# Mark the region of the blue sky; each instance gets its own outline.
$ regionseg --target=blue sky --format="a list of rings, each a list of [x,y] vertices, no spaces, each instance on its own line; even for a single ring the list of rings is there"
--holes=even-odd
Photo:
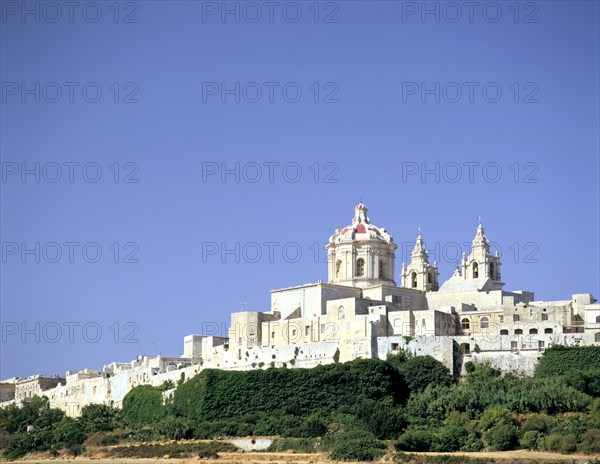
[[[85,2],[72,11],[42,2],[2,2],[0,29],[2,98],[0,142],[2,166],[1,203],[2,244],[0,378],[57,373],[131,359],[140,354],[180,355],[183,335],[202,332],[203,323],[226,324],[233,310],[269,310],[269,290],[328,278],[322,248],[335,229],[348,225],[361,195],[374,225],[387,228],[398,244],[396,274],[420,227],[445,281],[455,269],[455,257],[473,238],[481,214],[488,238],[502,250],[504,288],[533,290],[538,299],[569,299],[573,293],[590,292],[599,297],[599,3],[590,1],[499,2],[470,11],[458,3],[427,2],[425,17],[421,2],[382,1],[282,2],[271,12],[263,2],[225,2],[206,2],[177,1]]]

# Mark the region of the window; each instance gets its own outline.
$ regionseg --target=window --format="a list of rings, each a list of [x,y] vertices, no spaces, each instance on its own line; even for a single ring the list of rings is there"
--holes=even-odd
[[[523,330],[521,329],[515,329],[514,332],[515,335],[521,335],[523,334]]]
[[[394,327],[401,328],[402,326],[402,319],[400,318],[395,318],[394,321]]]
[[[478,263],[474,262],[472,267],[473,273],[473,278],[478,278],[479,276],[478,267]]]
[[[513,322],[519,322],[520,320],[520,315],[516,314],[514,314],[513,317]]]
[[[466,355],[470,354],[470,344],[468,343],[465,343],[461,344],[461,349],[462,353]]]
[[[538,349],[539,351],[543,351],[545,347],[545,342],[543,341],[538,341]]]
[[[356,275],[357,277],[364,276],[364,260],[363,258],[359,258],[356,262]]]
[[[516,350],[517,348],[517,342],[515,341],[511,341],[511,350]]]
[[[480,318],[480,325],[481,329],[488,329],[489,327],[489,318],[485,316]]]
[[[338,279],[342,277],[341,266],[342,268],[342,262],[341,260],[337,260],[335,274]]]
[[[548,314],[544,313],[542,313],[541,318],[542,321],[547,321],[548,319]]]
[[[298,330],[294,329],[292,331],[292,336],[295,337],[296,337],[297,333],[297,331]]]
[[[398,351],[399,349],[399,344],[397,343],[392,343],[391,346],[391,350],[394,351]]]
[[[545,334],[551,334],[553,333],[553,329],[551,328],[546,328],[544,331]]]
[[[322,335],[324,333],[325,333],[326,326],[325,324],[321,324],[320,330]]]
[[[493,280],[494,278],[494,264],[492,263],[490,263],[489,268],[490,272],[490,276]]]
[[[509,331],[507,329],[504,329],[500,330],[500,335],[509,335]]]
[[[238,341],[238,345],[239,344],[241,345],[243,342],[243,338],[241,337],[239,337]]]
[[[274,339],[275,337],[275,333],[273,330],[271,333],[271,338]]]
[[[379,262],[379,277],[380,279],[384,279],[385,277],[385,266],[383,261],[381,259]]]
[[[600,316],[597,316],[595,319],[596,323],[600,323]]]
[[[250,336],[249,339],[248,343],[248,347],[251,348],[255,345],[255,338],[254,336]]]
[[[595,333],[595,341],[596,343],[600,343],[600,332],[596,332],[598,333]]]
[[[470,328],[470,323],[468,318],[463,318],[461,321],[461,329],[464,330],[468,331]]]
[[[305,336],[309,336],[310,334],[310,326],[305,326]]]
[[[402,306],[404,310],[410,310],[411,308],[411,297],[409,296],[403,296],[402,299]]]
[[[411,275],[411,287],[413,288],[417,288],[417,276],[416,272],[412,272]]]
[[[533,328],[529,330],[529,334],[538,334],[538,329],[534,328]]]
[[[345,317],[345,308],[342,306],[341,305],[338,309],[338,319],[344,319]]]
[[[432,284],[433,282],[433,274],[430,270],[427,275],[427,282],[428,284]]]

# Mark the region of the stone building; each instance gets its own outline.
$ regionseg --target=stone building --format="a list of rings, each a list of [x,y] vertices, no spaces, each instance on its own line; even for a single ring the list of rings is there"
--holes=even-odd
[[[434,356],[458,376],[464,371],[464,363],[469,360],[480,362],[486,360],[503,371],[521,375],[531,375],[541,353],[551,345],[583,345],[600,344],[600,305],[591,294],[577,294],[568,299],[557,301],[537,301],[531,291],[505,290],[502,282],[500,257],[492,252],[482,224],[478,225],[469,255],[463,254],[460,264],[451,277],[440,285],[437,263],[430,263],[424,239],[420,234],[416,239],[409,264],[403,263],[399,275],[400,286],[396,285],[395,254],[397,246],[389,232],[371,223],[366,206],[361,202],[355,208],[351,224],[335,230],[326,246],[328,257],[328,280],[271,291],[271,305],[267,312],[233,312],[227,336],[193,334],[185,337],[182,357],[140,357],[129,363],[110,363],[101,371],[87,370],[67,373],[66,378],[37,376],[24,379],[11,379],[0,383],[0,405],[26,401],[34,395],[47,395],[52,405],[76,417],[87,403],[100,403],[120,406],[126,393],[137,385],[184,381],[205,368],[243,370],[273,367],[312,367],[337,360],[343,362],[358,358],[384,358],[391,352],[407,349],[417,354]]]

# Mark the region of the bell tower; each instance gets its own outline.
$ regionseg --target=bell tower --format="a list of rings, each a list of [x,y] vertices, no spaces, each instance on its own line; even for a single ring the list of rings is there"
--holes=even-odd
[[[473,239],[472,244],[471,251],[468,257],[463,252],[462,263],[462,275],[464,279],[474,279],[489,278],[498,284],[500,288],[502,287],[500,270],[501,264],[498,252],[494,255],[490,253],[489,242],[484,232],[484,228],[480,219],[475,238]]]
[[[328,282],[343,285],[354,286],[364,288],[382,284],[395,285],[394,277],[395,269],[394,265],[396,245],[391,237],[384,228],[379,228],[371,224],[366,206],[361,201],[354,209],[354,215],[351,224],[342,229],[336,229],[326,245],[328,256]]]
[[[422,237],[420,233],[416,240],[415,246],[411,255],[411,261],[408,267],[403,262],[401,277],[403,287],[412,288],[424,291],[436,291],[440,288],[438,283],[439,275],[438,267],[436,261],[432,267],[428,262],[429,257]]]

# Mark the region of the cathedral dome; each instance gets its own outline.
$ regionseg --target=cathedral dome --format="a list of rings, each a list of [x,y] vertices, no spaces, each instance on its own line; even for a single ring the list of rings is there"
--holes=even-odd
[[[329,243],[337,243],[349,241],[356,241],[379,240],[388,243],[393,243],[393,238],[387,233],[386,229],[377,227],[371,224],[367,214],[368,208],[361,202],[354,209],[355,214],[351,224],[341,229],[336,229],[334,233],[329,239]]]

